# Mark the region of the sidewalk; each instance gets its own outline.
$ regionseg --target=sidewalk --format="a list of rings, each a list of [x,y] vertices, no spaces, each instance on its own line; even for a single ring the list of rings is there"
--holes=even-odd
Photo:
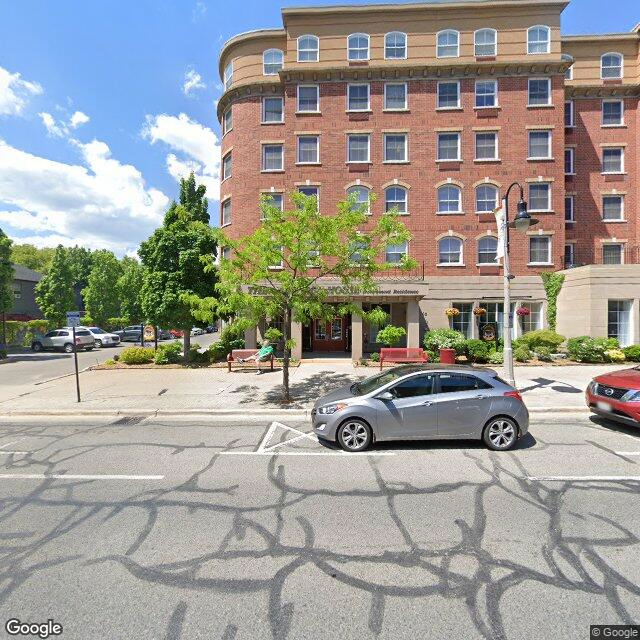
[[[256,375],[254,371],[234,371],[229,373],[224,369],[146,369],[85,371],[80,377],[82,403],[76,403],[75,377],[70,376],[35,385],[3,385],[0,391],[0,415],[64,415],[68,414],[137,415],[206,414],[236,416],[250,415],[267,417],[286,414],[306,416],[317,397],[333,389],[377,372],[371,368],[354,368],[351,364],[309,363],[290,370],[292,405],[285,406],[280,403],[282,374],[280,370]],[[584,390],[594,375],[621,368],[619,364],[557,367],[516,367],[517,384],[530,410],[551,412],[584,411]]]

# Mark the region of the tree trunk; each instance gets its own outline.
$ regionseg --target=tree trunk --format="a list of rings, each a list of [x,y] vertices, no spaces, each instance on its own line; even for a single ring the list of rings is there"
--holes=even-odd
[[[189,364],[190,340],[190,333],[191,327],[187,328],[183,328],[183,348],[184,352],[183,359],[183,363],[185,366]]]
[[[286,403],[291,402],[289,383],[289,351],[287,343],[289,339],[289,324],[291,315],[289,307],[285,308],[283,326],[284,351],[283,364],[283,377],[284,399]]]

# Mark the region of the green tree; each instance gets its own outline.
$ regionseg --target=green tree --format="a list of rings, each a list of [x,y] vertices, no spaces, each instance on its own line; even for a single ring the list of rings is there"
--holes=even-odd
[[[215,295],[216,274],[213,265],[217,250],[217,233],[210,227],[204,186],[195,187],[193,173],[189,178],[180,180],[180,202],[171,204],[165,216],[163,225],[156,230],[149,239],[142,243],[138,252],[144,269],[141,302],[145,318],[157,325],[182,329],[184,333],[184,362],[188,362],[190,346],[190,333],[192,326],[199,321],[192,313],[191,299],[211,298]]]
[[[121,261],[122,273],[117,282],[117,291],[120,302],[120,317],[124,318],[127,324],[138,323],[143,320],[143,315],[141,303],[141,291],[143,284],[143,269],[140,263],[136,259],[129,257],[124,257]]]
[[[289,375],[290,351],[294,344],[290,337],[290,321],[307,322],[311,319],[329,319],[350,312],[367,317],[371,321],[382,325],[388,318],[380,308],[368,314],[351,302],[337,307],[327,302],[328,290],[320,285],[321,280],[331,279],[359,293],[377,292],[374,277],[378,272],[391,268],[412,268],[416,262],[405,256],[401,263],[389,264],[379,260],[388,245],[399,244],[410,240],[411,234],[401,222],[396,210],[382,217],[374,225],[365,212],[365,207],[357,204],[354,197],[338,204],[336,216],[319,214],[316,197],[293,193],[291,197],[295,208],[284,212],[272,205],[268,197],[262,198],[261,205],[264,220],[258,229],[238,242],[222,236],[220,245],[231,248],[233,257],[220,262],[218,286],[219,300],[193,300],[203,319],[208,311],[216,310],[220,316],[234,315],[237,322],[250,326],[265,318],[282,319],[284,343],[283,378],[284,400],[290,402]]]
[[[13,305],[14,299],[13,293],[11,289],[11,283],[13,279],[13,269],[11,259],[12,240],[0,229],[0,313],[4,313],[10,310]],[[0,347],[0,358],[7,354],[2,352],[6,349],[6,325],[3,320]]]
[[[35,287],[36,301],[42,311],[45,318],[50,322],[60,327],[66,323],[66,312],[74,309],[75,305],[73,287],[73,276],[66,249],[60,244],[55,250],[48,273]]]
[[[376,338],[376,342],[391,347],[399,343],[406,335],[406,330],[402,327],[397,327],[393,325],[387,325],[387,326],[379,330]]]
[[[72,275],[74,289],[81,292],[87,285],[93,264],[93,254],[91,250],[76,245],[67,249],[68,260]]]
[[[43,274],[47,274],[49,266],[54,254],[54,249],[50,247],[42,248],[37,248],[33,245],[29,244],[13,244],[11,252],[11,261],[15,264],[23,266]]]
[[[87,312],[95,324],[102,325],[109,318],[120,315],[120,301],[117,283],[123,272],[122,265],[111,251],[105,250],[98,250],[91,254],[92,267],[87,279],[87,285],[82,291],[83,298]]]

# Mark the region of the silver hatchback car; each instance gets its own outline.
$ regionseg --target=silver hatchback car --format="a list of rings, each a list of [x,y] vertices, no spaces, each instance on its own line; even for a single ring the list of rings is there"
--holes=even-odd
[[[486,446],[497,451],[509,450],[516,444],[517,440],[528,432],[529,414],[519,392],[500,378],[493,369],[454,365],[427,364],[398,366],[322,396],[315,404],[312,413],[313,431],[319,438],[338,443],[345,451],[356,452],[365,450],[374,441],[396,440],[459,439],[482,439]]]

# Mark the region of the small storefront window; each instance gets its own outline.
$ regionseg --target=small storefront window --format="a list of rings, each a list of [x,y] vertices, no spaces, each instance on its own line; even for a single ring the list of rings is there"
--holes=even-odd
[[[632,301],[628,300],[608,300],[608,338],[617,338],[622,348],[630,345],[632,341],[631,336],[631,317]]]
[[[317,320],[314,322],[315,326],[315,340],[326,340],[327,335],[326,334],[326,322],[322,320]]]
[[[453,308],[458,309],[460,313],[456,316],[451,316],[451,328],[462,333],[467,339],[471,338],[472,323],[471,325],[473,303],[453,303]]]
[[[543,329],[542,322],[542,303],[536,302],[538,303],[523,303],[522,306],[530,310],[529,315],[521,316],[521,326],[523,334],[531,331]]]
[[[342,318],[337,318],[332,321],[331,326],[331,340],[342,340]]]
[[[493,324],[497,327],[496,331],[499,338],[503,338],[504,322],[504,307],[503,303],[482,303],[478,306],[485,308],[487,312],[483,324]]]

